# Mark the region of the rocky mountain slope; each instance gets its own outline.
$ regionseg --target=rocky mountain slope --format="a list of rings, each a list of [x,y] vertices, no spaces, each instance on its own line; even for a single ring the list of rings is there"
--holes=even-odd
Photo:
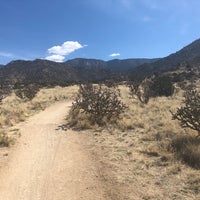
[[[156,73],[162,73],[174,71],[178,70],[183,69],[187,71],[197,70],[200,71],[200,39],[198,39],[187,46],[178,51],[177,52],[170,55],[161,59],[160,59],[153,63],[145,64],[139,66],[133,69],[130,73],[134,76],[144,76],[142,77]]]
[[[7,83],[13,84],[18,83],[28,83],[53,84],[57,84],[62,85],[62,84],[83,82],[87,81],[91,81],[96,82],[112,78],[113,77],[120,77],[122,73],[126,74],[126,71],[139,65],[145,63],[149,63],[154,61],[154,59],[138,59],[118,60],[114,60],[106,62],[102,60],[92,59],[77,58],[77,59],[70,60],[63,63],[58,63],[46,60],[42,60],[38,59],[33,61],[27,61],[21,60],[13,61],[9,63],[0,69],[0,79],[2,84]]]

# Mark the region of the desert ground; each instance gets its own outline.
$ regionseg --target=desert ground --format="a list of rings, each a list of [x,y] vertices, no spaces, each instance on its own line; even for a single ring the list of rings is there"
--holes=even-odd
[[[187,165],[177,158],[173,152],[169,150],[170,145],[175,138],[185,136],[195,137],[195,132],[190,130],[181,128],[177,121],[172,120],[170,111],[180,106],[182,98],[182,91],[178,90],[172,97],[158,97],[150,99],[149,103],[145,105],[141,104],[137,99],[130,96],[128,88],[124,85],[119,86],[121,93],[121,99],[129,107],[116,124],[108,124],[102,127],[92,125],[83,117],[79,122],[76,129],[66,126],[72,102],[78,90],[77,85],[64,88],[59,87],[48,89],[42,89],[31,102],[21,100],[13,94],[2,101],[0,118],[2,147],[0,149],[0,191],[1,198],[5,200],[59,200],[68,199],[72,200],[87,199],[103,199],[124,200],[151,199],[162,200],[167,199],[189,200],[200,199],[200,179],[199,170]]]

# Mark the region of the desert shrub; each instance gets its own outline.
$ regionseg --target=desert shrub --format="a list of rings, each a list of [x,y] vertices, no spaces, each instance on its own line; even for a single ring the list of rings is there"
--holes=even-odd
[[[1,104],[4,98],[4,96],[2,95],[0,95],[0,104]]]
[[[183,136],[173,139],[169,146],[169,150],[173,151],[174,152],[176,157],[193,168],[200,169],[200,138],[198,138],[191,136]]]
[[[158,76],[154,78],[150,88],[152,92],[151,91],[152,96],[156,97],[157,96],[169,96],[173,95],[174,91],[174,87],[171,79],[169,76]]]
[[[111,88],[117,88],[118,84],[114,79],[107,79],[109,80],[105,80],[104,83],[106,87]]]
[[[184,94],[184,101],[183,99],[184,106],[181,107],[177,109],[176,113],[173,113],[172,111],[172,119],[175,120],[179,120],[180,123],[182,127],[192,129],[198,132],[198,136],[200,136],[200,93],[194,88],[190,90],[186,90]]]
[[[10,141],[8,137],[5,133],[6,132],[0,131],[0,147],[8,147],[10,143]]]
[[[72,113],[79,113],[79,112],[83,113],[87,116],[91,122],[96,123],[100,125],[105,121],[109,121],[113,119],[118,119],[120,115],[120,114],[124,112],[126,108],[125,104],[123,104],[119,98],[119,92],[113,89],[103,87],[100,85],[94,86],[91,84],[86,84],[84,85],[80,85],[79,90],[77,96],[74,101],[72,107]]]
[[[146,104],[148,103],[150,98],[152,95],[152,91],[151,87],[153,82],[153,78],[145,78],[141,83],[133,81],[128,83],[129,87],[130,93],[132,96],[136,95],[140,102]]]
[[[166,76],[153,76],[149,78],[146,78],[142,81],[140,82],[132,81],[128,83],[129,89],[130,89],[130,93],[132,96],[135,95],[137,96],[141,103],[147,104],[148,103],[150,98],[152,97],[163,96],[171,96],[174,92],[174,87],[170,77]]]
[[[130,95],[133,96],[137,94],[140,84],[139,82],[135,81],[129,81],[127,84],[127,85],[129,88]]]
[[[19,86],[14,90],[16,95],[17,96],[22,99],[32,100],[36,95],[39,90],[39,86],[35,84],[31,84],[27,85],[24,86],[24,85]]]
[[[9,86],[5,86],[1,85],[0,88],[0,105],[2,103],[3,99],[11,93],[11,87]]]

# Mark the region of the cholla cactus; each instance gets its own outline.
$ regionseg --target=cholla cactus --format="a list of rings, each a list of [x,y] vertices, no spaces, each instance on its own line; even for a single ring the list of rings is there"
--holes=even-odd
[[[91,84],[87,84],[85,85],[80,85],[79,91],[78,94],[73,103],[73,107],[71,107],[75,110],[78,109],[85,113],[89,114],[90,115],[92,120],[99,124],[103,121],[102,120],[106,118],[107,122],[108,121],[113,118],[119,118],[119,115],[125,111],[126,107],[119,99],[119,97],[118,93],[114,90],[108,88],[104,88],[100,85],[94,86]]]
[[[149,100],[152,95],[152,91],[151,87],[153,83],[153,78],[155,77],[150,77],[152,78],[145,78],[141,83],[137,82],[133,82],[129,83],[130,94],[133,96],[134,95],[136,95],[140,101],[142,103],[147,104]]]
[[[186,90],[184,96],[184,101],[183,99],[184,106],[181,107],[177,109],[176,113],[172,113],[172,119],[176,119],[179,120],[182,127],[190,128],[198,132],[198,138],[200,135],[200,94],[195,88],[191,90]]]

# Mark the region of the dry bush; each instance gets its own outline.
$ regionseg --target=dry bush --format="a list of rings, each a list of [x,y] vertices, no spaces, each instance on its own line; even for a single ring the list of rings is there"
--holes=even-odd
[[[174,87],[170,77],[166,76],[153,76],[149,78],[145,78],[141,83],[133,81],[129,82],[128,84],[130,91],[131,96],[135,95],[137,96],[141,103],[147,104],[148,103],[150,98],[154,97],[163,96],[172,96],[174,92]]]
[[[119,83],[114,80],[115,79],[110,79],[105,81],[104,80],[104,85],[109,88],[117,88],[118,84]]]
[[[174,139],[173,139],[169,146],[169,150],[173,151],[174,152],[176,157],[193,168],[200,169],[200,138],[198,138],[191,136],[180,136]]]
[[[134,95],[136,95],[141,103],[147,104],[148,103],[150,98],[152,95],[152,91],[151,87],[153,83],[153,78],[146,78],[140,83],[133,81],[129,83],[130,94],[133,96]]]
[[[5,97],[4,95],[0,95],[0,105]]]
[[[172,111],[172,117],[175,121],[175,119],[179,120],[180,123],[182,127],[192,129],[198,132],[198,136],[200,136],[200,93],[194,88],[190,90],[186,90],[184,96],[184,101],[183,99],[184,106],[181,106],[183,107],[177,109],[176,113],[173,113]]]
[[[21,85],[19,86],[14,90],[16,95],[17,96],[22,99],[32,100],[36,95],[39,90],[40,89],[38,85],[34,84],[30,84],[28,85]]]
[[[164,76],[154,76],[153,78],[153,82],[151,86],[152,93],[152,97],[164,96],[169,97],[167,96],[172,96],[174,92],[175,87],[174,86],[172,80],[173,79],[166,75],[162,75]]]
[[[10,145],[10,141],[11,141],[4,131],[2,130],[0,130],[0,147],[8,147]]]
[[[112,121],[114,119],[119,119],[120,114],[121,114],[125,111],[126,107],[124,103],[119,99],[119,94],[117,90],[106,88],[108,87],[103,87],[100,85],[93,86],[92,84],[88,84],[84,85],[80,85],[78,93],[73,103],[72,110],[70,113],[72,121],[68,123],[72,125],[76,123],[73,122],[77,116],[77,120],[80,116],[78,117],[79,114],[83,113],[83,116],[89,120],[91,124],[95,124],[102,125],[107,121],[108,122]]]
[[[11,92],[11,87],[9,86],[0,86],[0,105],[2,103],[3,99],[7,98],[5,97],[8,96]]]

